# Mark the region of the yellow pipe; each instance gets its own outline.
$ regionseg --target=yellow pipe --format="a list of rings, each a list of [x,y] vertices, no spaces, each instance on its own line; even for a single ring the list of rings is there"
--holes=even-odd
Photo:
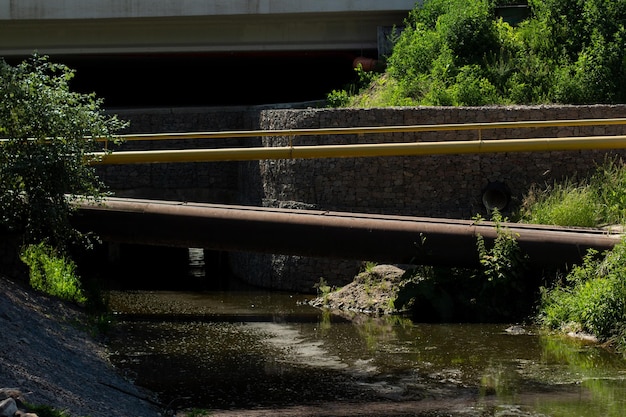
[[[339,158],[356,157],[404,156],[427,155],[514,152],[558,151],[590,149],[626,149],[626,136],[593,136],[589,137],[514,139],[482,141],[463,141],[367,144],[276,147],[170,150],[113,152],[109,154],[103,153],[93,154],[100,160],[92,163],[96,164],[122,164],[233,161],[281,159]]]
[[[206,139],[281,136],[301,136],[324,135],[399,133],[423,132],[428,131],[458,131],[511,128],[537,128],[575,126],[622,125],[626,125],[626,118],[616,118],[612,119],[590,119],[568,120],[536,121],[506,122],[456,124],[421,125],[358,127],[342,128],[296,129],[262,130],[240,131],[196,132],[167,133],[153,134],[137,134],[121,135],[117,137],[126,141],[159,140]],[[106,139],[97,139],[101,141],[106,141]]]

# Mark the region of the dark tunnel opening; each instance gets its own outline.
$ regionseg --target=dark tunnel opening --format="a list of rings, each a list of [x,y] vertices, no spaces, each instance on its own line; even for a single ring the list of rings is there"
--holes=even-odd
[[[338,51],[296,52],[292,52],[132,54],[120,55],[50,55],[51,61],[65,64],[76,72],[71,84],[73,90],[83,93],[94,93],[103,100],[104,108],[125,108],[258,105],[322,100],[334,89],[342,89],[357,78],[352,63],[357,56],[376,56],[376,51]],[[16,64],[27,57],[6,59],[9,64]]]

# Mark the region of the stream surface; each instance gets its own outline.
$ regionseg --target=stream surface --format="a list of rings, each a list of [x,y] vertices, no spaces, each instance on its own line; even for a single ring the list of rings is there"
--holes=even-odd
[[[583,342],[555,336],[542,335],[533,327],[514,327],[504,324],[423,324],[399,317],[370,318],[366,316],[342,317],[306,305],[306,296],[287,293],[240,290],[195,292],[171,291],[110,291],[110,302],[117,319],[110,340],[113,362],[140,385],[158,393],[160,402],[170,409],[194,408],[208,410],[212,416],[248,415],[245,410],[276,410],[275,414],[257,415],[393,416],[554,416],[581,417],[626,416],[626,363],[621,356]],[[282,414],[277,411],[298,408],[300,412]]]

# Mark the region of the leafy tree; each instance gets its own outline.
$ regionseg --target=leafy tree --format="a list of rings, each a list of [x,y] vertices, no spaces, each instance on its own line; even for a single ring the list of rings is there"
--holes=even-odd
[[[23,234],[24,243],[46,242],[60,250],[77,241],[87,242],[81,234],[70,225],[70,216],[73,210],[73,199],[80,195],[89,198],[99,198],[105,194],[105,187],[90,164],[92,160],[91,152],[99,148],[96,138],[113,138],[114,133],[127,125],[115,117],[105,115],[101,109],[102,101],[93,94],[83,94],[70,91],[70,82],[75,73],[64,65],[50,62],[48,57],[35,54],[18,65],[12,66],[0,59],[0,159],[0,225]]]

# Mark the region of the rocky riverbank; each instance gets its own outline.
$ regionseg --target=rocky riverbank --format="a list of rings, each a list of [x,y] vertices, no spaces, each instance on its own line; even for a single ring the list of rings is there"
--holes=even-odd
[[[70,417],[161,417],[163,412],[151,394],[142,390],[122,375],[110,364],[105,346],[90,335],[86,316],[78,307],[39,294],[0,275],[0,328],[2,332],[0,376],[0,387],[8,387],[15,391],[13,396],[6,394],[7,398],[17,397],[19,404],[45,405],[64,412]]]

